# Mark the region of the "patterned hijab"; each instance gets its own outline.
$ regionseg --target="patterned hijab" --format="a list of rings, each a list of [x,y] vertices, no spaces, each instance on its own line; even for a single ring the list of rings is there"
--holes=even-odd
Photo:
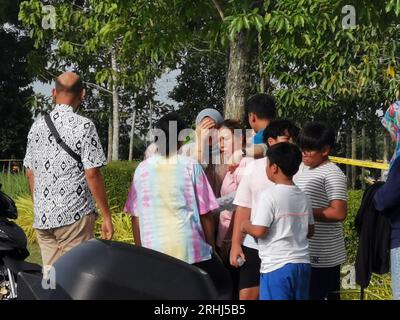
[[[400,156],[400,101],[396,101],[398,102],[393,103],[386,112],[384,117],[382,118],[382,122],[383,126],[387,129],[396,145],[396,146],[393,158],[392,158],[390,163],[390,167],[392,166],[396,158]]]

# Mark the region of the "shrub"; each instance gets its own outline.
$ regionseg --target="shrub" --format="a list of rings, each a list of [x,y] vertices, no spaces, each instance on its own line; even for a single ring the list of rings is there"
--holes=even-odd
[[[36,235],[33,226],[34,215],[33,212],[33,203],[32,198],[30,194],[25,194],[25,195],[18,197],[15,201],[18,211],[18,218],[16,222],[24,231],[27,237],[29,245],[36,242]]]
[[[362,190],[348,190],[348,215],[343,225],[343,229],[345,241],[347,252],[347,259],[348,263],[353,264],[355,261],[356,254],[358,246],[358,237],[354,227],[354,221],[361,203],[363,192]]]
[[[133,243],[133,238],[131,228],[131,220],[129,215],[123,213],[122,211],[132,180],[133,173],[138,163],[132,162],[133,163],[118,161],[120,162],[113,162],[102,168],[102,172],[104,179],[113,220],[115,234],[113,239],[117,241]],[[4,191],[12,196],[15,200],[18,209],[19,215],[17,222],[23,229],[27,236],[29,244],[36,243],[36,238],[33,226],[33,205],[32,198],[29,194],[27,180],[22,173],[17,175],[8,175],[5,180],[7,183]],[[97,237],[101,237],[101,224],[102,220],[100,216],[96,223],[96,229],[95,233]],[[25,185],[22,187],[16,187],[16,184]]]
[[[138,164],[137,162],[117,161],[119,162],[112,162],[103,168],[102,172],[104,179],[108,197],[109,203],[111,207],[116,207],[116,212],[122,212],[132,180],[134,171]]]
[[[30,195],[25,195],[17,198],[16,203],[18,210],[19,215],[17,220],[17,224],[23,229],[26,234],[29,244],[36,243],[36,237],[33,225],[34,216],[33,211],[33,203],[32,199]],[[112,219],[114,227],[114,235],[113,240],[122,242],[133,243],[133,239],[131,225],[131,221],[130,216],[122,212],[118,212],[116,207],[111,207],[112,215]],[[101,227],[102,219],[103,218],[99,217],[96,222],[95,233],[96,237],[101,238]]]

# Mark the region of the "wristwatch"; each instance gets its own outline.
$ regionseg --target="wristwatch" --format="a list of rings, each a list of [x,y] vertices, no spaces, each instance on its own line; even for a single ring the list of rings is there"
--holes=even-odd
[[[247,153],[246,148],[242,148],[242,156],[243,158],[247,156]]]

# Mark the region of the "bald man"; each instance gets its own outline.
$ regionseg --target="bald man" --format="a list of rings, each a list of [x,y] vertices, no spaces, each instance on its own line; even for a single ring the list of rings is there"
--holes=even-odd
[[[34,225],[43,260],[44,272],[62,255],[77,245],[94,237],[95,220],[97,216],[95,202],[96,202],[103,216],[102,235],[103,239],[111,239],[113,235],[113,228],[103,180],[100,170],[102,166],[106,165],[106,159],[95,126],[92,121],[75,113],[85,96],[85,90],[79,76],[71,72],[67,72],[57,77],[55,88],[51,91],[56,106],[50,114],[50,118],[64,143],[78,156],[78,161],[66,151],[54,137],[48,125],[43,117],[39,119],[33,124],[28,136],[27,149],[24,164],[34,202]]]

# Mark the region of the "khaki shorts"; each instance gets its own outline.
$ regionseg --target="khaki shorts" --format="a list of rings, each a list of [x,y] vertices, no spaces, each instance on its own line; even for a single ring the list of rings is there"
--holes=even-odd
[[[94,232],[96,216],[95,214],[88,214],[78,221],[70,225],[58,228],[43,230],[36,229],[36,233],[42,256],[43,267],[53,265],[57,259],[70,250],[81,243],[94,238]]]

